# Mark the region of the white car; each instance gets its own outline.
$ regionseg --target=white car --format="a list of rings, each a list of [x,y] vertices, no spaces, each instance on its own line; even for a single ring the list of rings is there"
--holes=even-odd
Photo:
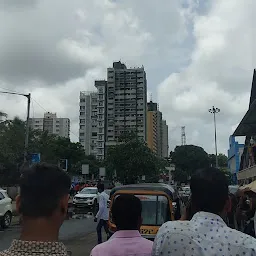
[[[12,199],[7,195],[7,191],[0,188],[0,226],[3,228],[7,228],[11,225],[12,217]]]
[[[80,192],[74,196],[73,201],[73,206],[76,207],[96,207],[98,203],[98,189],[95,187],[88,187],[83,189]]]

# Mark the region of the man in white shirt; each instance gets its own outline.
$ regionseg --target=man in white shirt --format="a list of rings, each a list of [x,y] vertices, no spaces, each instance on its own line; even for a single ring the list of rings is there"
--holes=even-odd
[[[108,237],[109,236],[108,227],[108,226],[109,210],[107,206],[108,204],[109,197],[104,191],[104,184],[98,184],[98,192],[100,193],[99,198],[99,210],[95,217],[94,221],[96,222],[99,220],[96,230],[97,230],[98,240],[98,244],[102,243],[102,228],[103,226]]]
[[[217,169],[213,168],[208,168],[197,171],[192,177],[190,185],[191,189],[191,209],[194,215],[190,221],[174,221],[163,224],[158,233],[154,242],[152,256],[166,256],[170,255],[175,256],[188,256],[225,255],[245,255],[249,256],[256,255],[256,239],[228,227],[222,218],[223,218],[229,206],[228,187],[228,183],[224,173]]]

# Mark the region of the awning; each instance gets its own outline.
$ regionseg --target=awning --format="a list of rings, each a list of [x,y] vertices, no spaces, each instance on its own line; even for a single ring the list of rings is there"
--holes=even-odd
[[[233,136],[255,136],[256,134],[256,100],[254,100],[249,109],[238,126],[233,134]]]

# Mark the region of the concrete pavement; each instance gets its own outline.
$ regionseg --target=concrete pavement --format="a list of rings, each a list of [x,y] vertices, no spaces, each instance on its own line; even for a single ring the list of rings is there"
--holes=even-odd
[[[72,252],[72,256],[90,256],[90,253],[93,248],[97,243],[97,236],[96,231],[78,239],[72,240],[71,240],[64,242],[68,250]],[[103,234],[103,241],[106,241],[106,237],[104,231]]]

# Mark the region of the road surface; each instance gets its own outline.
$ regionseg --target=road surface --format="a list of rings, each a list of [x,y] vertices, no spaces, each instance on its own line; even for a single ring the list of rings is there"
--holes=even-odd
[[[91,239],[87,240],[91,243],[91,247],[93,247],[96,243],[96,232],[95,234],[96,227],[96,223],[93,222],[93,218],[91,215],[90,217],[82,219],[72,219],[65,221],[60,231],[60,240],[64,242],[68,246],[72,248],[70,249],[74,248],[74,244],[79,240],[81,244],[85,244],[87,241],[86,237],[88,236]],[[20,233],[20,226],[16,225],[14,225],[9,228],[5,230],[0,230],[0,251],[8,248],[11,244],[12,240],[18,238]],[[83,254],[86,255],[88,254]]]

